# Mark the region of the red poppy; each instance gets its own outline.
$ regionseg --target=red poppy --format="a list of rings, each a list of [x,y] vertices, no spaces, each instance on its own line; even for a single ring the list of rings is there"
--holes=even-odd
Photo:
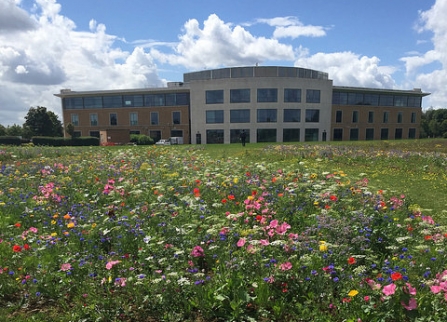
[[[395,272],[391,274],[391,279],[394,281],[401,280],[403,276],[402,275],[402,274],[398,272]]]
[[[221,200],[222,203],[226,203],[227,202],[227,198],[226,200],[225,198]]]
[[[27,244],[24,244],[23,248],[26,250],[29,250],[30,248],[31,247]]]
[[[336,197],[338,196],[332,195],[330,197],[331,202],[332,201],[337,201],[338,198]]]
[[[231,194],[229,195],[228,196],[229,201],[230,200],[234,200],[235,198],[235,196]]]
[[[353,257],[349,257],[348,260],[348,264],[351,265],[355,264],[356,263],[356,259]]]
[[[22,249],[21,246],[17,245],[14,245],[12,249],[14,250],[12,251],[17,253],[22,251],[20,250]]]
[[[17,222],[19,223],[15,223],[14,226],[18,228],[22,227],[21,226],[21,223]]]
[[[428,235],[424,236],[424,239],[427,240],[431,240],[432,238],[432,236],[431,235]]]

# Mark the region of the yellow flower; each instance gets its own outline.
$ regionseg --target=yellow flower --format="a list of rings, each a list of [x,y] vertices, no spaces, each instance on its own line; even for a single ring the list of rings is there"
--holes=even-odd
[[[319,248],[320,252],[326,252],[328,250],[328,246],[325,241],[320,241],[320,245]]]
[[[51,234],[52,238],[53,237],[57,236],[57,234],[58,233],[54,232],[52,233]]]
[[[356,290],[351,290],[348,294],[348,296],[353,297],[357,295],[358,294],[360,293]]]
[[[92,228],[94,228],[98,225],[95,223],[94,223],[92,224]]]
[[[74,222],[71,222],[67,224],[67,228],[74,228],[75,226]]]
[[[56,220],[52,220],[51,223],[53,225],[57,224],[56,223]]]
[[[238,178],[234,178],[233,181],[234,184],[236,184],[240,181],[239,180]]]

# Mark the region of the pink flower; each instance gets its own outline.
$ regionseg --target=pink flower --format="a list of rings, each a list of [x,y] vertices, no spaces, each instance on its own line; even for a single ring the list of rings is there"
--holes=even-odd
[[[238,242],[237,241],[237,246],[239,247],[243,247],[245,245],[246,241],[246,239],[244,238],[240,238]]]
[[[264,239],[262,239],[259,241],[262,246],[268,246],[269,245],[269,241]]]
[[[386,286],[384,286],[382,291],[384,295],[389,296],[394,294],[396,289],[396,285],[393,283],[390,284]]]
[[[431,292],[435,294],[439,293],[442,289],[441,287],[437,285],[434,285],[430,287]]]
[[[286,263],[282,263],[280,266],[280,268],[282,271],[286,271],[292,269],[292,263],[288,262],[284,262]]]
[[[106,267],[107,270],[109,270],[115,265],[121,262],[122,261],[116,260],[115,261],[111,261],[107,262]]]
[[[116,277],[115,282],[114,284],[121,287],[125,287],[126,285],[126,278],[117,278]]]
[[[278,220],[274,219],[276,220],[272,220],[270,223],[269,228],[276,228],[278,225]]]
[[[62,264],[60,270],[63,271],[67,271],[71,269],[71,267],[72,269],[71,264],[67,263],[63,263],[65,264]]]
[[[30,231],[34,233],[37,233],[38,231],[38,229],[34,227],[30,227],[29,230]]]
[[[411,299],[410,297],[409,302],[407,306],[403,301],[401,302],[402,306],[404,306],[408,311],[413,310],[417,308],[417,303],[416,299],[412,298]]]
[[[422,221],[423,221],[429,224],[434,225],[435,223],[432,217],[430,216],[422,216]]]
[[[191,256],[196,257],[204,257],[204,252],[203,248],[199,246],[195,246],[191,252]]]
[[[410,283],[406,283],[406,289],[404,286],[404,291],[409,294],[412,295],[416,295],[416,288],[411,286],[411,284]]]
[[[276,233],[280,235],[284,235],[286,233],[287,229],[291,228],[291,226],[285,222],[280,225],[281,226],[276,227]]]

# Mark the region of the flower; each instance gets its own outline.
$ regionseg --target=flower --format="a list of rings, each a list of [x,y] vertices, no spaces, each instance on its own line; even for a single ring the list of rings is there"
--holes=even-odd
[[[245,245],[246,241],[246,239],[244,238],[240,238],[238,242],[237,241],[237,246],[239,247],[243,247]]]
[[[190,254],[191,254],[192,257],[204,257],[204,252],[203,248],[199,246],[195,246],[192,250]]]
[[[116,260],[115,261],[111,261],[107,262],[106,267],[107,270],[109,270],[115,265],[121,262],[122,261]]]
[[[406,309],[409,310],[413,310],[417,308],[417,303],[416,299],[412,298],[410,298],[409,301],[408,306],[405,302],[401,301],[402,306]]]
[[[398,272],[395,272],[391,274],[391,279],[394,281],[401,280],[402,278],[402,274]]]
[[[384,295],[389,296],[394,294],[396,289],[396,285],[393,283],[392,283],[388,285],[383,287],[382,291]]]
[[[14,245],[12,249],[14,253],[15,251],[16,253],[21,252],[22,249],[21,246],[18,245]]]
[[[280,268],[282,271],[286,271],[292,269],[292,263],[290,262],[284,262],[286,263],[282,263],[280,266]]]
[[[359,294],[360,293],[356,290],[351,290],[348,294],[348,296],[353,297]]]
[[[72,269],[71,264],[67,263],[63,263],[65,264],[62,264],[60,270],[63,271],[67,271],[71,269],[71,267]]]
[[[353,257],[349,257],[348,260],[348,264],[351,265],[355,264],[356,263],[356,259]]]
[[[320,252],[326,252],[328,249],[328,247],[325,241],[320,241],[320,243],[319,248]]]

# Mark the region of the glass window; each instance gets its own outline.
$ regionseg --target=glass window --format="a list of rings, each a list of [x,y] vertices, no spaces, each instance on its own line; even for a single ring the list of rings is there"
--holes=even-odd
[[[305,141],[318,141],[319,134],[319,130],[317,129],[305,129]]]
[[[284,122],[300,122],[301,120],[301,109],[284,109],[283,123]]]
[[[343,139],[343,129],[341,129],[337,128],[339,129],[334,129],[333,132],[333,140],[336,141],[342,141]]]
[[[102,98],[101,96],[96,96],[98,97],[85,97],[84,100],[84,107],[87,108],[101,108],[103,107]]]
[[[381,128],[381,140],[387,140],[388,138],[388,130],[387,128],[383,128],[382,130]]]
[[[206,122],[207,124],[224,123],[224,111],[222,110],[209,110],[207,111],[206,112]]]
[[[157,130],[150,130],[149,132],[149,136],[155,141],[153,142],[159,142],[157,141],[161,140],[161,131]]]
[[[230,123],[249,123],[250,121],[250,110],[248,109],[238,109],[236,110],[230,110]]]
[[[258,129],[257,132],[257,142],[275,142],[277,141],[276,136],[277,130],[275,129]]]
[[[170,137],[183,137],[183,130],[172,129],[170,132]]]
[[[337,110],[336,113],[336,123],[342,123],[342,112],[341,110]]]
[[[176,94],[174,93],[170,93],[165,95],[165,105],[168,106],[175,106],[177,105],[176,98]]]
[[[374,111],[369,111],[368,114],[368,123],[374,123]]]
[[[224,103],[224,91],[222,90],[207,90],[206,93],[206,104],[220,104]]]
[[[306,122],[311,122],[315,123],[319,122],[319,110],[317,109],[306,109],[305,114],[306,112],[305,121]]]
[[[320,103],[320,90],[307,89],[306,92],[306,103]]]
[[[348,93],[348,105],[363,105],[363,94],[359,93]]]
[[[301,89],[286,89],[288,88],[284,89],[284,102],[301,102]]]
[[[123,106],[122,97],[121,95],[115,95],[113,96],[104,96],[103,99],[103,107],[106,108],[118,108]]]
[[[230,129],[230,143],[241,143],[240,135],[242,131],[243,130],[245,131],[246,135],[246,142],[250,142],[250,133],[249,129],[232,129],[231,131]]]
[[[143,95],[124,95],[123,98],[124,106],[127,107],[140,107],[144,106],[144,104]]]
[[[352,116],[352,123],[358,123],[358,111],[353,111]]]
[[[177,106],[182,105],[189,105],[189,93],[176,93],[176,104]]]
[[[403,96],[397,95],[395,96],[394,97],[394,106],[407,106],[408,98],[407,96]]]
[[[234,89],[230,90],[230,103],[249,103],[250,101],[250,89]]]
[[[353,141],[357,141],[358,139],[359,134],[359,130],[356,128],[351,128],[350,131],[350,140]]]
[[[264,88],[262,89],[257,89],[257,102],[277,102],[277,94],[278,90],[275,88]]]
[[[110,125],[116,126],[114,125],[117,125],[118,121],[117,123],[117,115],[116,113],[112,113],[109,115]]]
[[[395,137],[396,141],[398,139],[402,139],[402,137],[403,129],[401,128],[396,128],[395,131]]]
[[[77,126],[79,125],[79,118],[78,114],[71,114],[71,121],[72,125]]]
[[[258,109],[257,112],[257,121],[258,123],[271,122],[277,122],[277,110],[275,109]]]
[[[383,123],[388,123],[389,117],[389,112],[385,111],[383,114]]]
[[[180,124],[181,122],[181,113],[178,111],[176,111],[172,113],[172,120],[173,124]]]
[[[379,95],[377,94],[364,94],[364,105],[368,105],[377,106],[379,105]]]
[[[89,134],[91,137],[95,137],[100,138],[100,131],[90,131]]]
[[[84,105],[83,100],[83,98],[79,97],[73,97],[71,98],[63,98],[62,103],[63,101],[63,108],[66,109],[83,109]]]
[[[421,107],[421,97],[408,97],[407,105],[411,107]]]
[[[397,123],[402,123],[403,115],[403,113],[402,112],[398,112],[397,117]]]
[[[206,130],[206,143],[209,144],[223,144],[224,142],[224,130]]]
[[[283,142],[299,142],[300,140],[300,129],[298,128],[294,128],[292,129],[283,129]]]
[[[365,136],[366,140],[374,140],[374,129],[372,128],[367,128],[365,131]]]
[[[98,124],[98,114],[94,113],[96,114],[90,114],[90,125],[93,126],[97,126]]]
[[[417,113],[413,112],[411,114],[411,123],[416,123],[416,114]]]
[[[144,96],[145,102],[145,106],[165,106],[165,98],[164,94],[149,94]]]
[[[416,129],[414,128],[410,128],[408,134],[408,138],[411,139],[415,139],[416,137]]]
[[[379,98],[379,105],[382,106],[393,106],[393,95],[385,95],[381,94]]]
[[[132,112],[129,114],[130,124],[130,125],[134,126],[138,125],[138,113],[136,112]]]
[[[151,125],[158,125],[159,123],[159,116],[158,112],[152,112],[151,111],[150,116]]]

